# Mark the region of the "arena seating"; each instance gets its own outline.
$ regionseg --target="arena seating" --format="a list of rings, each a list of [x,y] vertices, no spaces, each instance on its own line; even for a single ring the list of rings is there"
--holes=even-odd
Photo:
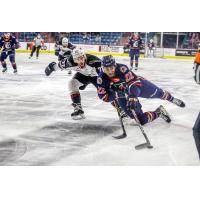
[[[99,34],[101,38],[101,44],[106,45],[117,45],[118,41],[120,40],[124,33],[120,32],[102,32],[98,33],[94,32],[88,33],[87,34],[82,32],[70,32],[69,35],[69,41],[75,44],[95,44],[97,43],[96,40],[95,41],[97,35]],[[17,32],[19,33],[15,33],[19,41],[24,42],[24,41],[27,42],[33,41],[34,37],[40,32]],[[45,42],[55,42],[56,39],[55,39],[58,34],[54,33],[54,34],[46,32],[44,33],[45,32],[41,33],[42,36],[45,40]],[[3,35],[4,32],[0,32],[0,36]],[[84,39],[84,35],[87,35],[86,39]],[[54,39],[52,35],[56,36],[54,37]],[[48,36],[49,34],[49,38]]]
[[[97,34],[93,33],[87,33],[88,40],[84,39],[84,33],[70,33],[69,39],[72,43],[76,44],[80,43],[79,44],[83,43],[88,44],[96,44],[96,43],[95,39]],[[113,44],[111,45],[116,45],[119,39],[122,37],[123,33],[121,32],[100,32],[99,34],[101,38],[101,44],[106,45]]]

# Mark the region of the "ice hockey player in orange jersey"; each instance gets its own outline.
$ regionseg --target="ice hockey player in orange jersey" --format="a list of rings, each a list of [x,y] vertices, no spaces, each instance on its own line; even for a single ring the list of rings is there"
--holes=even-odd
[[[200,84],[200,45],[199,43],[198,50],[198,51],[195,58],[194,63],[194,68],[193,66],[194,72],[194,78],[197,83]]]

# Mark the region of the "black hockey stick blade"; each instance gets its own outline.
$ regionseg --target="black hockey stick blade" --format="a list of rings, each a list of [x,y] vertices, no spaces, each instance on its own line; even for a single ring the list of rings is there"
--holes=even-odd
[[[142,143],[144,144],[136,145],[135,148],[136,150],[140,150],[146,148],[152,149],[154,147],[149,143]]]
[[[113,138],[118,139],[122,139],[127,137],[127,134],[125,133],[122,134],[117,136],[112,136]]]

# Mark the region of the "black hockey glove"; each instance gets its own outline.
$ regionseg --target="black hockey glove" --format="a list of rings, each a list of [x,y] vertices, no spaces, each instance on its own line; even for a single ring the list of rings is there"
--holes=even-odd
[[[138,100],[138,98],[137,98],[133,95],[129,95],[127,99],[127,105],[128,109],[134,109],[136,111],[140,108],[140,104]]]
[[[54,62],[50,63],[45,69],[45,73],[47,77],[48,76],[54,71],[55,71],[56,62]]]
[[[72,64],[67,60],[69,59],[65,58],[61,60],[60,60],[58,65],[61,70],[72,67]]]
[[[85,84],[79,87],[80,90],[84,90],[87,86],[89,84]]]
[[[20,44],[18,43],[16,44],[14,44],[11,48],[11,50],[14,50],[19,48],[20,46]]]

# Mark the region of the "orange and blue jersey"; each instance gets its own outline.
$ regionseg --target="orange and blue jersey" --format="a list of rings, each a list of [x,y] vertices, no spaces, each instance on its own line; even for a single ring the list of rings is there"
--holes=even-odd
[[[195,61],[194,62],[198,64],[200,64],[200,51],[198,51],[195,57]]]
[[[139,97],[146,98],[157,98],[170,101],[174,100],[169,92],[163,90],[155,85],[151,82],[139,76],[134,73],[125,65],[117,63],[115,67],[115,75],[113,78],[109,78],[103,71],[98,75],[97,82],[97,91],[99,98],[106,102],[112,102],[117,100],[120,106],[126,113],[129,117],[134,118],[132,113],[127,106],[127,96],[131,96],[131,98],[136,98],[138,101],[137,105],[134,109],[142,125],[149,122],[157,118],[156,113],[154,112],[142,112],[142,106],[138,99]]]
[[[10,36],[9,40],[8,41],[4,39],[3,35],[0,40],[0,48],[2,48],[2,51],[8,51],[10,50],[15,51],[15,49],[19,48],[19,43],[17,39],[13,36]]]

